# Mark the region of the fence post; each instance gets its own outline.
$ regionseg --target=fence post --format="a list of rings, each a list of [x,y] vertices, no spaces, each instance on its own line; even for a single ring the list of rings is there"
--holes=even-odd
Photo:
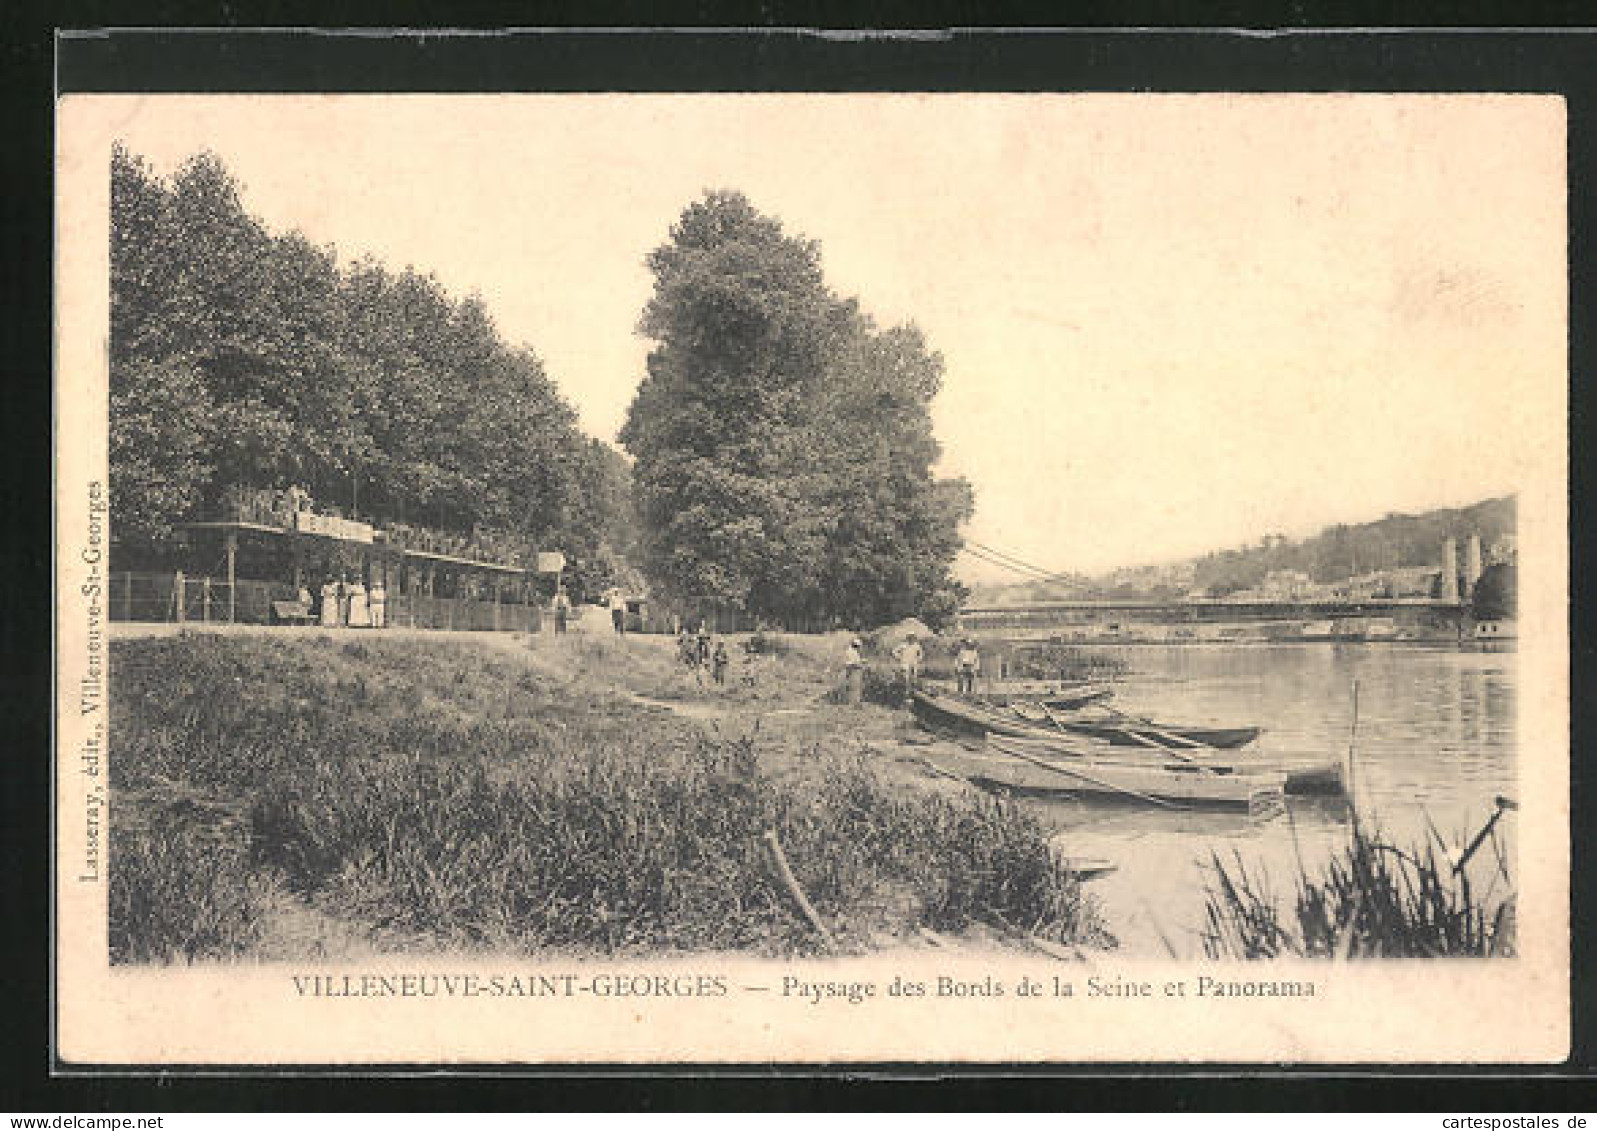
[[[210,623],[211,600],[211,581],[209,577],[203,578],[202,599],[202,608],[203,612],[202,619],[205,624]]]
[[[186,588],[184,575],[182,570],[176,570],[173,576],[173,596],[175,612],[175,622],[181,625],[186,621]]]
[[[229,530],[226,535],[225,542],[228,595],[227,602],[228,610],[228,623],[236,623],[236,572],[237,532]]]
[[[123,621],[131,621],[132,591],[132,571],[124,575],[125,581],[123,599]]]

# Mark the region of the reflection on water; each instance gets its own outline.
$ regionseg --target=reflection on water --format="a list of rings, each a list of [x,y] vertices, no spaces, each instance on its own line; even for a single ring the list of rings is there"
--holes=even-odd
[[[1515,796],[1515,653],[1378,645],[1141,646],[1115,649],[1133,668],[1114,700],[1121,709],[1171,721],[1261,725],[1265,730],[1256,747],[1260,755],[1296,759],[1342,758],[1354,737],[1359,809],[1403,846],[1424,839],[1430,822],[1450,844],[1461,844],[1491,813],[1495,795]],[[1338,800],[1291,798],[1289,816],[1259,821],[1241,813],[1109,808],[1073,801],[1026,801],[1062,832],[1069,855],[1109,858],[1119,870],[1092,885],[1127,955],[1164,957],[1163,935],[1182,957],[1202,955],[1196,931],[1202,920],[1206,862],[1214,852],[1229,860],[1237,852],[1253,874],[1263,868],[1284,910],[1294,890],[1297,858],[1312,866],[1342,842],[1346,828],[1345,805]],[[1358,685],[1357,730],[1353,735],[1353,686]],[[1514,834],[1512,817],[1498,827],[1508,838]]]

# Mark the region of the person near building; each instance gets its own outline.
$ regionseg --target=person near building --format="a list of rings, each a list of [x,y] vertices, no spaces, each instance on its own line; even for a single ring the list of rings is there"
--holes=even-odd
[[[571,603],[564,586],[559,586],[552,602],[555,626],[554,630],[556,634],[563,634],[567,633]]]
[[[627,604],[625,594],[618,588],[612,588],[609,593],[608,604],[610,609],[613,628],[617,634],[625,634],[626,608]]]
[[[715,645],[712,661],[712,670],[714,682],[719,685],[725,685],[726,679],[726,673],[729,663],[729,654],[724,640],[718,640]]]
[[[321,587],[320,623],[323,628],[335,628],[339,626],[340,585],[330,576]]]
[[[961,641],[955,660],[958,693],[962,695],[974,695],[981,665],[979,650],[973,638],[967,637]]]
[[[894,655],[899,664],[904,684],[906,698],[912,696],[917,687],[920,667],[925,653],[915,633],[908,633],[903,641],[894,650]]]
[[[369,594],[371,628],[381,629],[386,626],[386,590],[380,576],[374,579]]]
[[[708,667],[711,660],[711,634],[706,621],[701,620],[696,639],[697,662],[699,666]]]
[[[348,626],[354,628],[366,628],[371,627],[370,609],[367,592],[361,580],[357,577],[349,588],[349,601]]]

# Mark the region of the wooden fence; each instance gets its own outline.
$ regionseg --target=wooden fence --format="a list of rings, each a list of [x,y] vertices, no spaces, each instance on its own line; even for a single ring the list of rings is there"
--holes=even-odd
[[[112,621],[167,623],[219,623],[272,624],[272,602],[296,600],[296,592],[291,584],[259,581],[238,581],[230,588],[225,580],[206,577],[183,577],[181,586],[175,573],[120,572],[110,574],[109,613]],[[387,626],[439,630],[541,632],[543,611],[534,605],[404,594],[388,594],[385,615]]]

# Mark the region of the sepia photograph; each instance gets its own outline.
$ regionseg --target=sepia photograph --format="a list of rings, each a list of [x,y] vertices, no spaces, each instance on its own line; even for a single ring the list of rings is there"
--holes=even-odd
[[[63,1057],[84,1063],[1258,1060],[1560,1060],[1568,1048],[1565,107],[1556,96],[1343,94],[731,94],[67,95],[59,103],[57,956]]]

